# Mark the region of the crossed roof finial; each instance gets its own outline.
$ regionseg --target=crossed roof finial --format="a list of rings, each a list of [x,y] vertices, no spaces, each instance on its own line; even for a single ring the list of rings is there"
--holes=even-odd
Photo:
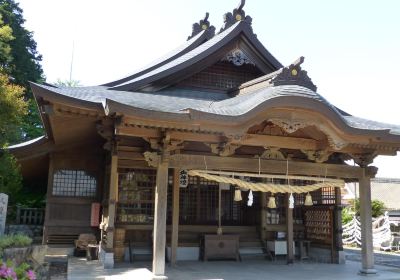
[[[243,8],[245,4],[245,0],[241,0],[237,8],[234,9],[232,13],[230,12],[226,13],[224,16],[224,26],[221,28],[220,33],[236,23],[237,22],[242,21],[248,23],[251,27],[252,22],[252,18],[250,16],[246,16],[245,12]]]
[[[200,33],[200,32],[205,31],[209,34],[208,35],[207,37],[210,38],[214,36],[215,34],[215,27],[211,25],[209,21],[208,22],[209,14],[210,13],[206,12],[204,19],[200,20],[198,23],[194,23],[192,27],[192,34],[188,37],[188,41],[189,40]]]

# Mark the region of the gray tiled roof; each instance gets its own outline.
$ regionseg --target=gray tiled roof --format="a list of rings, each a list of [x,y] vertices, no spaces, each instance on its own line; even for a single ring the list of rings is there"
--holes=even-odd
[[[353,116],[343,116],[349,126],[356,128],[362,129],[375,130],[389,130],[391,134],[393,134],[400,135],[400,126],[391,124],[383,123],[370,120],[357,117]]]
[[[226,94],[191,90],[166,90],[155,93],[145,93],[124,91],[108,90],[108,88],[103,86],[83,87],[71,88],[73,87],[55,88],[49,86],[39,85],[41,87],[64,96],[95,103],[101,103],[105,108],[107,100],[111,100],[126,105],[148,110],[173,113],[182,113],[184,109],[189,108],[206,107],[215,102],[228,97]]]
[[[262,103],[278,98],[287,97],[301,97],[320,102],[335,112],[349,126],[354,128],[368,130],[389,130],[391,134],[396,134],[400,135],[400,126],[381,123],[352,116],[341,111],[331,104],[319,94],[305,87],[293,85],[286,85],[262,88],[251,92],[233,97],[229,97],[227,94],[197,90],[181,89],[176,89],[172,88],[154,93],[149,93],[122,91],[112,90],[105,86],[101,86],[70,88],[55,88],[50,86],[38,85],[43,88],[61,95],[77,99],[101,104],[106,107],[107,100],[111,100],[121,104],[131,106],[137,108],[161,112],[182,114],[189,113],[190,110],[217,115],[226,116],[239,116],[247,113]]]
[[[146,72],[151,69],[163,64],[171,60],[175,57],[182,53],[186,52],[192,48],[193,48],[200,44],[199,39],[201,42],[201,38],[204,34],[205,32],[204,30],[189,40],[182,44],[182,45],[156,60],[153,61],[147,65],[138,69],[124,78],[120,79],[116,81],[105,84],[105,86],[114,86],[119,85],[125,82],[129,79],[133,79],[133,78]]]
[[[120,84],[115,87],[119,87],[124,85],[133,83],[166,71],[193,58],[202,54],[208,49],[214,46],[228,35],[242,23],[239,21],[223,32],[216,35],[211,39],[201,45],[193,50],[153,70],[133,79]]]

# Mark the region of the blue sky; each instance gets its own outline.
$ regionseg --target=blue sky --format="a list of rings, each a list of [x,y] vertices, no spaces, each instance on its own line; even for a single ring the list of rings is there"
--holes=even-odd
[[[253,16],[253,28],[259,39],[274,56],[285,65],[289,64],[300,56],[306,56],[304,67],[318,87],[318,92],[338,107],[356,116],[400,125],[400,115],[399,111],[400,91],[398,84],[400,77],[400,1],[392,0],[375,1],[377,0],[332,0],[288,0],[282,1],[248,0],[244,8],[247,15]],[[200,1],[182,0],[159,1],[143,0],[115,0],[111,1],[97,0],[20,0],[20,5],[24,10],[27,28],[34,32],[34,37],[38,44],[38,50],[43,56],[43,67],[49,82],[69,78],[72,48],[73,41],[75,48],[72,77],[85,85],[96,85],[120,78],[182,44],[191,32],[191,25],[203,17],[206,11],[210,13],[210,22],[219,30],[223,23],[222,17],[225,12],[232,11],[238,4],[239,0],[204,0]],[[378,176],[400,178],[400,156],[387,158],[378,158],[374,164],[380,168]]]

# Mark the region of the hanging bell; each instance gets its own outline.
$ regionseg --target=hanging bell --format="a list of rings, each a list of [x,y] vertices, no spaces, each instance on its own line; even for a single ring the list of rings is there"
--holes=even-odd
[[[312,197],[310,193],[307,193],[304,204],[306,206],[312,206],[313,204]]]
[[[235,191],[234,197],[234,201],[235,201],[237,202],[242,200],[241,192],[240,188],[236,188]]]
[[[276,207],[276,201],[274,196],[270,196],[269,199],[267,206],[268,208],[275,209]]]
[[[292,209],[294,208],[294,197],[292,193],[291,193],[289,197],[289,208]]]

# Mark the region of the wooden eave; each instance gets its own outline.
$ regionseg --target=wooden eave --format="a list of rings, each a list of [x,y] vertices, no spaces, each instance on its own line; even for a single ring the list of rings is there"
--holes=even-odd
[[[63,95],[53,91],[47,89],[42,87],[38,84],[31,82],[30,84],[34,95],[37,101],[40,100],[45,100],[51,102],[62,104],[81,109],[95,111],[100,114],[104,115],[104,108],[101,103],[97,103],[84,100]],[[39,106],[41,105],[38,101]]]
[[[129,114],[132,112],[130,108],[125,107],[128,111],[121,110],[117,113],[124,116],[122,124],[115,130],[117,134],[134,136],[135,132],[129,130],[130,126],[139,126],[153,128],[159,128],[185,131],[208,135],[220,135],[232,138],[236,137],[240,138],[247,134],[247,130],[253,125],[269,119],[296,120],[307,122],[308,126],[317,126],[322,124],[326,127],[323,132],[330,138],[336,138],[347,144],[343,147],[339,148],[335,147],[328,147],[314,140],[308,140],[309,143],[302,148],[307,149],[327,149],[335,152],[358,153],[376,151],[380,154],[389,155],[393,155],[400,147],[400,136],[389,134],[389,130],[382,130],[378,131],[353,128],[348,126],[335,110],[324,104],[315,100],[298,97],[281,97],[273,102],[267,102],[261,106],[243,115],[237,116],[224,116],[216,115],[200,112],[196,116],[192,112],[184,114],[164,113],[140,109],[133,110],[135,115]],[[232,141],[237,144],[246,145],[250,141],[252,146],[262,143],[261,137],[257,140],[251,142],[248,136],[247,141],[242,142],[238,141]],[[288,144],[283,148],[295,148],[300,149],[302,145],[298,140],[296,145]],[[283,139],[276,139],[275,143],[279,143]],[[113,110],[121,104],[114,104]],[[299,138],[289,137],[295,141]],[[179,140],[186,140],[183,137]],[[300,107],[301,103],[305,103]]]

